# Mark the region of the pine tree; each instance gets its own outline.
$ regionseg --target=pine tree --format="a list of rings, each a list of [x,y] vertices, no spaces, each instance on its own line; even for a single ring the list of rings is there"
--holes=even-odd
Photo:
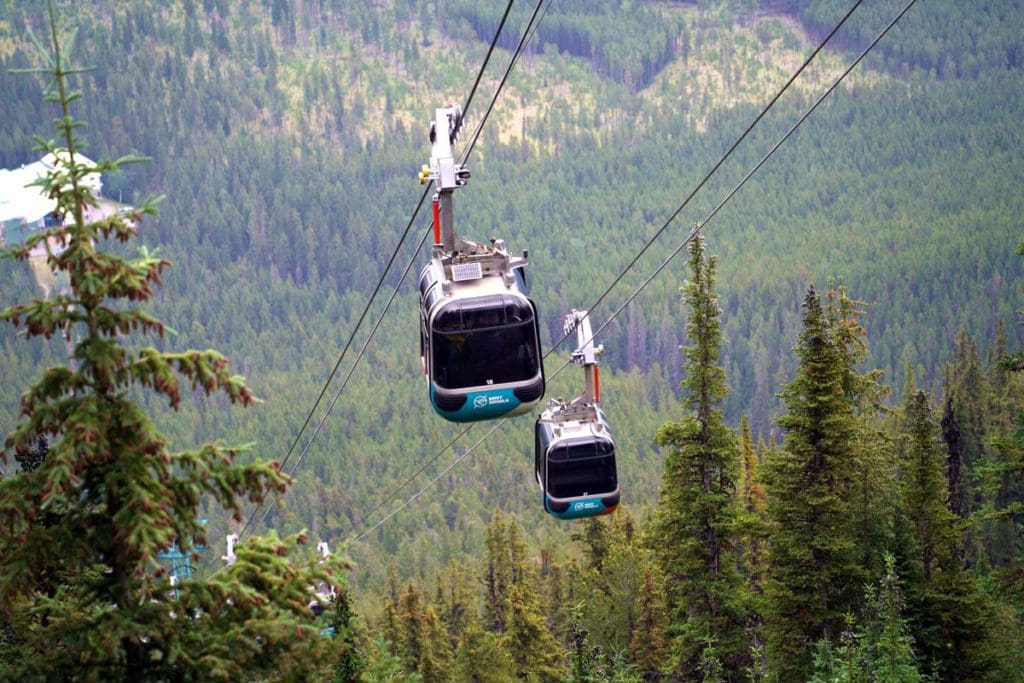
[[[330,658],[331,640],[321,637],[308,606],[308,586],[331,580],[341,562],[293,564],[288,560],[305,538],[252,538],[239,546],[236,564],[205,580],[185,580],[173,589],[156,555],[176,542],[186,551],[207,542],[198,511],[203,495],[240,518],[245,499],[261,502],[268,491],[283,492],[288,481],[276,463],[234,464],[241,448],[212,444],[180,453],[171,452],[133,396],[148,388],[177,408],[185,391],[223,394],[230,402],[248,406],[256,400],[241,378],[229,374],[225,358],[214,351],[163,352],[150,347],[134,350],[121,344],[133,333],[164,335],[165,325],[140,307],[152,296],[170,262],[143,251],[137,259],[126,259],[104,249],[109,239],[127,242],[136,238],[140,221],[156,212],[155,202],[148,200],[127,218],[115,215],[87,223],[86,210],[97,202],[84,179],[92,173],[110,173],[133,158],[85,164],[69,105],[81,95],[68,90],[67,77],[79,71],[68,67],[52,5],[50,19],[52,54],[44,71],[54,77],[53,100],[62,113],[55,123],[61,143],[37,139],[38,150],[52,155],[56,167],[39,182],[42,192],[55,200],[63,225],[44,230],[7,254],[24,261],[33,247],[52,239],[64,248],[47,250],[49,267],[70,277],[70,292],[5,309],[0,318],[22,327],[29,338],[67,334],[74,342],[73,363],[50,368],[22,397],[20,422],[6,438],[2,458],[29,449],[44,435],[50,449],[37,468],[0,480],[0,622],[15,625],[16,657],[6,659],[3,679],[182,680],[234,680],[276,676],[313,677]],[[37,523],[45,515],[52,515],[48,524]]]
[[[512,586],[519,580],[518,569],[525,564],[525,544],[522,540],[515,518],[511,518],[506,522],[504,517],[496,510],[493,520],[486,529],[486,563],[484,580],[485,588],[484,604],[485,618],[488,629],[499,634],[506,629],[506,616],[507,598]]]
[[[742,527],[748,532],[740,538],[741,564],[748,588],[753,594],[760,594],[764,591],[761,585],[764,560],[765,536],[767,532],[765,526],[765,491],[759,476],[760,463],[758,453],[754,447],[748,418],[744,415],[741,419],[741,436],[740,440],[741,472],[737,489],[737,495],[744,515]]]
[[[382,610],[381,623],[382,636],[392,654],[399,654],[403,636],[401,621],[399,617],[399,608],[400,598],[396,565],[392,563],[387,568],[387,581]]]
[[[576,604],[575,595],[575,590],[580,582],[577,577],[581,574],[575,564],[568,565],[551,563],[548,551],[542,551],[542,564],[541,579],[543,583],[543,603],[546,613],[547,622],[553,634],[558,641],[564,644],[568,642],[568,625],[570,621],[570,607]]]
[[[651,546],[667,580],[667,595],[673,626],[669,657],[674,670],[681,676],[705,680],[697,665],[708,638],[713,639],[720,657],[729,671],[738,672],[747,663],[748,653],[743,631],[747,616],[743,602],[742,580],[737,569],[736,526],[739,510],[734,494],[738,473],[736,438],[724,423],[721,404],[728,392],[719,358],[722,341],[719,306],[715,292],[716,259],[705,257],[704,241],[699,236],[691,242],[690,279],[685,286],[683,300],[691,309],[686,331],[691,344],[685,348],[684,406],[693,412],[682,421],[666,423],[657,431],[656,444],[668,448],[660,500],[651,532]]]
[[[847,494],[854,520],[856,555],[865,577],[881,576],[884,570],[882,550],[892,544],[898,496],[897,473],[897,459],[892,440],[882,429],[878,416],[887,412],[881,401],[890,391],[881,384],[882,371],[878,370],[859,372],[858,367],[867,357],[866,331],[859,322],[864,303],[850,298],[844,285],[840,284],[827,291],[827,313],[835,341],[842,354],[845,373],[843,381],[844,394],[851,405],[854,431],[850,454],[853,471]]]
[[[550,631],[540,606],[539,596],[535,589],[537,582],[536,573],[523,562],[516,570],[521,579],[511,585],[505,602],[506,626],[501,641],[513,659],[517,676],[541,682],[561,680],[562,670],[560,662],[562,649]]]
[[[1024,555],[1021,550],[1024,545],[1024,525],[1021,521],[1021,513],[1024,507],[1024,422],[1024,413],[1018,408],[1009,426],[1003,427],[998,435],[991,439],[990,446],[996,455],[995,461],[982,476],[990,481],[996,477],[1000,477],[999,488],[1003,494],[985,512],[1000,521],[1006,530],[1009,540],[1016,548],[1004,566],[996,570],[993,575],[1002,589],[1015,598],[1018,606],[1024,604]],[[1003,377],[1001,385],[1005,387],[1004,394],[1012,395],[1015,387],[1019,388],[1020,374],[1024,367],[1024,351],[1008,352],[1005,340],[999,344],[997,370]],[[1017,248],[1017,255],[1024,255],[1024,241]],[[1024,310],[1017,309],[1018,318],[1024,321]]]
[[[589,683],[599,679],[600,671],[600,664],[599,660],[600,650],[590,646],[587,639],[589,632],[581,627],[577,621],[573,620],[570,624],[570,674],[568,679],[569,683]]]
[[[989,405],[991,392],[977,349],[976,343],[967,335],[966,331],[962,330],[955,337],[954,360],[946,367],[946,391],[953,404],[953,408],[960,426],[964,460],[968,467],[983,459],[986,434],[986,412]],[[972,492],[969,496],[968,502],[972,509],[981,503],[980,497]]]
[[[630,646],[637,620],[636,610],[642,586],[642,576],[653,564],[652,554],[641,542],[634,532],[635,524],[631,509],[621,505],[614,517],[600,523],[605,529],[602,534],[607,547],[599,569],[595,566],[580,571],[573,582],[579,585],[577,602],[566,604],[567,608],[579,604],[583,606],[574,617],[589,631],[591,642],[609,652],[626,652]],[[567,618],[559,626],[565,626],[574,619]]]
[[[940,454],[936,428],[925,391],[918,390],[910,397],[906,412],[906,429],[909,439],[909,446],[903,473],[903,507],[915,530],[918,549],[916,561],[925,582],[929,582],[942,563],[948,565],[949,550],[956,545],[956,518],[946,505],[948,493],[943,460]]]
[[[886,569],[877,586],[868,586],[865,591],[864,609],[858,627],[855,620],[848,618],[847,628],[840,634],[838,647],[834,647],[829,639],[824,638],[816,643],[814,651],[814,673],[808,683],[852,683],[856,681],[884,681],[888,683],[919,683],[928,680],[921,672],[921,662],[914,654],[913,641],[904,615],[904,599],[893,556],[888,555],[883,558]]]
[[[741,455],[741,473],[737,494],[742,509],[740,527],[743,531],[739,539],[740,567],[750,599],[750,614],[748,619],[747,632],[751,661],[745,669],[749,680],[756,680],[765,667],[763,634],[764,592],[763,584],[766,566],[766,556],[768,533],[768,524],[765,510],[766,494],[760,479],[760,462],[759,451],[755,450],[748,420],[745,414],[741,419],[740,451]]]
[[[642,677],[648,680],[657,677],[662,665],[667,642],[666,636],[668,625],[668,619],[664,607],[664,596],[659,586],[662,582],[656,581],[651,567],[644,571],[636,608],[636,626],[630,646],[633,661]]]
[[[361,673],[367,664],[359,642],[361,631],[352,606],[350,592],[346,586],[338,591],[333,601],[333,609],[330,625],[333,630],[333,637],[340,642],[341,646],[336,660],[333,665],[333,676],[332,680],[336,683],[355,683],[360,680]]]
[[[483,629],[479,623],[472,621],[465,628],[454,658],[452,676],[455,681],[467,681],[475,683],[512,683],[517,680],[514,663],[505,648],[501,645],[499,636]]]
[[[512,580],[508,560],[510,552],[507,536],[507,527],[499,511],[496,511],[494,517],[486,530],[485,546],[486,554],[484,609],[486,616],[485,620],[488,630],[497,633],[503,632],[506,626],[505,603],[509,587]]]
[[[845,497],[854,475],[853,440],[855,433],[853,409],[843,388],[848,375],[845,356],[812,285],[803,301],[803,327],[796,350],[799,361],[797,376],[781,393],[788,412],[776,421],[785,431],[782,450],[772,451],[764,466],[768,515],[772,525],[766,600],[767,653],[773,676],[781,681],[804,680],[810,672],[809,646],[824,636],[833,640],[852,601],[851,590],[863,577],[856,560],[850,506]]]
[[[474,609],[467,570],[462,564],[453,560],[449,562],[438,578],[437,603],[441,622],[450,639],[450,649],[455,650]]]
[[[607,526],[603,519],[594,517],[582,520],[575,531],[570,535],[573,540],[581,543],[585,559],[584,569],[601,571],[603,563],[609,552],[610,541]]]
[[[428,605],[424,613],[423,622],[423,646],[417,670],[424,683],[442,683],[451,680],[449,673],[451,668],[452,652],[448,634],[445,630],[433,607]]]
[[[396,653],[400,655],[403,665],[407,671],[413,672],[418,670],[426,643],[427,633],[424,610],[420,596],[413,583],[409,582],[399,602],[398,616],[400,621],[400,634],[396,649]]]
[[[391,652],[389,643],[382,638],[373,642],[369,651],[367,661],[360,680],[366,683],[422,683],[418,674],[404,672],[401,659]]]
[[[948,508],[959,518],[964,518],[967,512],[966,505],[965,463],[963,455],[963,444],[951,397],[947,396],[944,402],[944,410],[941,422],[942,436],[946,449],[946,472],[948,499]],[[962,547],[960,553],[961,557],[963,553]]]
[[[903,479],[903,511],[913,532],[913,556],[908,577],[908,614],[919,652],[924,661],[934,663],[945,680],[973,680],[992,665],[987,646],[989,629],[987,600],[979,593],[974,577],[964,570],[959,555],[961,536],[958,517],[947,506],[948,490],[939,432],[925,393],[919,390],[911,396],[906,411],[906,429],[908,444]]]

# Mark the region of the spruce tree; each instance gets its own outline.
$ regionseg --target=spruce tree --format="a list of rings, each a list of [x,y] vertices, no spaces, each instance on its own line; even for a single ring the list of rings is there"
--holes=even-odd
[[[744,631],[746,616],[742,581],[737,568],[737,523],[739,508],[735,495],[738,473],[738,456],[735,435],[725,426],[721,405],[728,391],[719,357],[722,341],[720,310],[716,294],[716,259],[706,257],[703,239],[699,235],[690,245],[690,278],[683,289],[683,300],[690,310],[687,331],[689,344],[684,350],[683,405],[691,412],[681,421],[664,424],[656,434],[655,443],[668,449],[659,504],[651,529],[651,545],[667,581],[666,589],[672,624],[669,665],[679,675],[704,681],[704,675],[698,667],[706,643],[712,639],[726,669],[737,675],[749,658]]]
[[[763,617],[764,609],[764,580],[766,561],[768,526],[765,508],[766,496],[760,475],[760,460],[759,451],[755,450],[748,420],[745,414],[741,419],[740,443],[741,471],[737,494],[741,509],[740,526],[742,530],[738,540],[740,555],[740,568],[750,600],[747,633],[751,661],[746,668],[748,679],[757,681],[765,668],[764,655]]]
[[[401,657],[403,664],[407,671],[413,672],[418,670],[426,643],[427,631],[425,624],[425,615],[420,595],[411,580],[399,601],[398,615],[400,622],[399,640],[397,644],[396,652]]]
[[[541,578],[543,585],[542,598],[548,624],[557,640],[564,644],[568,642],[571,607],[576,604],[575,591],[578,586],[581,573],[575,565],[552,563],[548,551],[542,551],[542,565]]]
[[[956,419],[952,398],[947,395],[944,401],[944,410],[941,422],[942,432],[942,437],[946,452],[946,466],[945,470],[947,483],[948,500],[947,504],[951,511],[959,518],[964,518],[967,512],[966,507],[966,465],[963,455],[963,444],[960,427]],[[959,555],[964,555],[962,546]]]
[[[367,661],[360,680],[364,683],[422,683],[418,673],[408,673],[404,671],[400,657],[391,652],[389,643],[385,639],[381,638],[372,643],[368,653]]]
[[[765,491],[760,479],[760,459],[754,446],[748,418],[745,414],[741,419],[740,445],[741,465],[741,473],[738,484],[737,495],[743,515],[742,529],[746,532],[739,538],[739,546],[741,550],[741,565],[748,589],[753,594],[763,594],[762,579],[766,533],[765,522]]]
[[[864,573],[864,578],[879,577],[884,573],[883,549],[890,547],[895,532],[894,521],[898,501],[897,458],[892,438],[883,429],[878,417],[889,411],[883,404],[890,390],[881,383],[882,370],[861,371],[859,367],[867,357],[866,331],[859,321],[865,304],[850,297],[844,285],[838,284],[827,291],[826,314],[837,348],[840,352],[844,366],[843,393],[851,407],[854,433],[851,443],[852,476],[847,493],[853,520],[855,555]]]
[[[332,666],[332,680],[336,683],[355,683],[360,680],[361,674],[366,665],[365,655],[359,641],[363,633],[353,609],[350,592],[346,587],[338,591],[333,603],[330,626],[333,630],[333,637],[339,641],[340,647],[336,658]]]
[[[448,635],[433,606],[428,605],[425,610],[423,620],[423,645],[417,671],[420,675],[424,683],[444,683],[451,680],[450,674],[452,658],[452,651]]]
[[[1024,509],[1024,420],[1024,414],[1018,407],[1010,425],[1002,428],[997,436],[991,439],[990,446],[997,456],[987,476],[990,480],[999,475],[1003,496],[993,504],[987,512],[1001,521],[1008,529],[1010,538],[1016,547],[1005,566],[996,570],[993,574],[1001,588],[1014,597],[1018,606],[1024,605],[1024,551],[1024,524],[1021,520]],[[1021,372],[1024,368],[1024,351],[1018,350],[1009,353],[1004,340],[998,350],[996,371],[1002,374],[1001,385],[1005,387],[1003,394],[1010,396],[1020,389]],[[1024,255],[1024,241],[1017,248],[1017,255]],[[1018,309],[1017,314],[1020,321],[1024,321],[1024,310]]]
[[[903,592],[892,555],[887,555],[883,557],[885,570],[877,585],[869,585],[865,590],[864,607],[858,620],[848,617],[847,626],[835,642],[825,637],[816,644],[814,650],[814,673],[807,683],[852,683],[856,681],[883,681],[887,683],[923,683],[929,679],[921,672],[926,669],[914,651],[914,642],[904,615],[905,604]]]
[[[496,511],[491,523],[487,526],[485,541],[486,560],[485,573],[483,579],[485,587],[484,603],[485,621],[488,630],[497,633],[504,632],[506,625],[505,604],[508,591],[513,579],[511,574],[510,557],[513,552],[509,545],[509,530],[500,511]]]
[[[954,341],[954,359],[948,367],[947,383],[950,397],[953,399],[957,414],[962,427],[965,450],[964,457],[969,466],[981,458],[984,452],[984,442],[986,435],[986,414],[991,398],[991,388],[975,341],[969,337],[965,330],[960,330]]]
[[[499,636],[483,629],[479,623],[471,620],[464,630],[454,658],[452,672],[454,681],[473,681],[499,683],[512,683],[517,680],[515,664],[508,652],[501,644]]]
[[[938,425],[935,420],[925,392],[918,390],[911,396],[906,411],[906,430],[908,447],[903,469],[903,511],[913,532],[913,555],[907,580],[908,592],[908,617],[912,627],[919,655],[927,662],[934,663],[944,680],[975,680],[992,665],[988,644],[990,606],[979,591],[974,577],[964,569],[959,554],[961,535],[958,518],[948,506],[948,490]]]
[[[925,582],[929,582],[942,565],[949,565],[950,550],[956,545],[957,532],[955,516],[947,505],[948,492],[943,459],[940,452],[937,430],[925,391],[917,390],[909,399],[906,414],[906,429],[909,443],[903,470],[903,509],[911,520],[918,546],[916,561]]]
[[[236,464],[241,448],[216,443],[173,453],[134,396],[149,389],[176,408],[186,391],[223,395],[232,403],[248,406],[256,400],[241,378],[229,373],[226,359],[215,351],[164,352],[150,346],[135,350],[126,344],[133,333],[163,336],[167,327],[143,309],[171,262],[142,250],[136,259],[123,258],[107,248],[111,239],[124,243],[136,239],[143,219],[156,213],[155,201],[147,201],[126,217],[113,215],[87,222],[86,213],[98,203],[85,181],[86,176],[113,172],[130,159],[86,163],[81,155],[80,123],[71,117],[70,104],[81,95],[68,89],[69,69],[51,5],[49,66],[39,70],[55,78],[50,98],[61,110],[55,124],[60,141],[37,139],[37,150],[51,155],[55,167],[38,183],[43,194],[54,199],[62,225],[41,231],[5,254],[24,261],[34,247],[46,248],[50,269],[68,275],[71,291],[0,311],[0,318],[22,328],[28,338],[67,336],[74,343],[72,362],[50,368],[21,397],[21,419],[4,441],[3,461],[47,438],[48,452],[35,470],[27,469],[0,482],[0,623],[17,625],[11,639],[16,657],[6,657],[0,677],[9,680],[233,680],[280,676],[314,676],[330,658],[331,639],[322,637],[309,609],[309,586],[330,580],[339,563],[289,562],[305,536],[246,540],[232,566],[205,580],[185,580],[172,587],[156,556],[176,542],[185,552],[207,542],[199,511],[204,496],[239,519],[245,499],[261,503],[268,491],[282,492],[288,482],[276,463]]]
[[[668,619],[664,606],[665,602],[660,580],[656,581],[653,568],[648,567],[643,572],[641,586],[636,605],[636,623],[630,648],[633,663],[640,674],[645,680],[652,680],[658,677],[666,648]]]
[[[551,633],[540,605],[540,597],[536,589],[538,578],[535,571],[523,562],[516,570],[521,579],[510,586],[505,602],[506,626],[501,641],[513,659],[517,676],[540,682],[561,681],[562,671],[561,660],[562,648]]]
[[[469,584],[469,570],[462,564],[452,559],[438,577],[437,601],[439,617],[450,640],[450,648],[454,650],[462,636],[463,631],[471,617],[474,609],[474,601]]]
[[[595,566],[580,571],[572,582],[579,585],[577,602],[565,606],[583,605],[575,617],[589,633],[590,642],[608,652],[626,652],[631,644],[637,621],[637,611],[644,573],[652,567],[653,560],[651,551],[644,547],[634,532],[634,520],[631,509],[621,505],[615,516],[598,522],[606,529],[603,533],[607,548],[599,569]],[[564,626],[574,619],[567,618],[560,626]]]
[[[386,586],[383,601],[381,620],[381,635],[390,652],[397,655],[401,650],[403,636],[402,623],[399,617],[399,610],[400,596],[396,566],[392,563],[388,565]]]
[[[803,326],[796,349],[799,365],[796,378],[781,392],[788,412],[776,421],[785,431],[782,449],[773,451],[764,466],[768,516],[772,525],[766,588],[766,628],[767,654],[773,677],[781,681],[805,680],[811,670],[810,646],[824,636],[834,640],[841,627],[842,617],[853,602],[852,590],[863,577],[856,559],[851,510],[847,497],[855,469],[852,442],[856,432],[852,406],[845,392],[847,374],[846,355],[812,285],[803,300]]]

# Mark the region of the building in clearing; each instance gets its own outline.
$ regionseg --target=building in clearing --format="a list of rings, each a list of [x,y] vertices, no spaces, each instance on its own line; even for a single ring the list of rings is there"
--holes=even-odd
[[[55,168],[56,159],[53,154],[48,154],[39,160],[12,170],[0,169],[0,246],[13,246],[21,244],[32,234],[47,227],[59,225],[59,220],[55,213],[56,201],[46,196],[39,185],[32,185]],[[98,198],[103,187],[100,173],[90,173],[84,177],[84,183],[91,189],[94,196]],[[83,155],[76,153],[76,161],[89,166],[94,166],[94,162]]]

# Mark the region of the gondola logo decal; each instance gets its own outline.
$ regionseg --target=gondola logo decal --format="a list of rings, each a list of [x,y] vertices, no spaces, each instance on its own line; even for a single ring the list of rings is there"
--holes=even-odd
[[[510,403],[510,400],[506,396],[498,394],[499,395],[478,395],[473,400],[473,404],[474,408],[484,408],[490,406],[502,406]]]
[[[489,419],[507,415],[522,404],[515,396],[513,389],[499,389],[485,392],[469,392],[463,405],[455,411],[449,411],[438,408],[436,401],[433,401],[435,410],[450,420],[458,422],[465,422],[483,419]],[[433,387],[431,390],[433,400]]]

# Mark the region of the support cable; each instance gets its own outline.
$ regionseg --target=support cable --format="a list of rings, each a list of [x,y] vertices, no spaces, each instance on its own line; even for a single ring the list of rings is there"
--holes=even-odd
[[[747,127],[739,137],[690,192],[679,207],[649,240],[622,271],[587,310],[592,311],[603,302],[611,291],[675,220],[694,197],[725,162],[798,77],[809,65],[861,4],[864,0],[857,0],[835,26],[818,45]],[[470,430],[468,426],[443,448],[438,451],[372,509],[363,516],[363,522],[391,500],[440,457]],[[522,39],[497,89],[499,93],[524,44]],[[571,335],[567,332],[542,356],[544,360],[555,351]],[[474,132],[471,143],[465,153],[463,161],[469,156],[479,136],[483,121]],[[523,37],[525,40],[543,0],[539,0]],[[497,92],[484,116],[484,122],[490,113],[496,99]],[[566,365],[562,365],[549,379],[553,380]],[[549,3],[541,16],[541,21],[550,7]],[[598,329],[599,333],[607,325],[608,321]]]
[[[492,97],[488,107],[481,121],[474,131],[470,144],[464,153],[460,163],[465,163],[471,153],[476,142],[507,80],[510,73],[517,63],[522,50],[534,36],[536,31],[551,5],[544,6],[544,12],[537,21],[538,13],[545,0],[538,0],[530,20],[512,56],[501,80]],[[362,516],[362,523],[366,524],[366,520],[392,499],[406,486],[434,463],[442,455],[472,429],[471,425],[464,428],[446,445],[438,451],[373,508]]]
[[[536,20],[538,26],[550,7],[550,3],[544,9],[544,13],[539,21],[537,21],[538,13],[545,0],[538,0],[527,26],[522,35],[485,113],[480,122],[475,129],[470,142],[463,154],[461,163],[465,164],[472,152],[487,120],[511,72],[517,64],[521,51],[534,35],[530,32]]]
[[[415,209],[405,228],[361,314],[321,391],[306,417],[281,463],[282,470],[289,460],[338,371],[355,337],[378,294],[428,195],[430,188],[426,187],[423,192]],[[504,13],[462,109],[463,113],[467,112],[509,15],[514,0],[509,0]],[[258,505],[249,516],[239,535],[240,540],[252,527],[252,522],[262,506]],[[329,408],[319,422],[316,430],[303,449],[298,462],[300,462],[329,414]],[[340,396],[338,391],[330,406],[335,404]],[[372,332],[366,343],[368,345],[373,336]],[[358,363],[357,359],[348,376]],[[398,286],[390,299],[393,300]],[[267,512],[260,519],[265,519]],[[293,473],[297,467],[292,467]]]
[[[910,0],[900,12],[859,55],[853,62],[761,159],[707,216],[702,222],[698,222],[683,241],[655,270],[637,290],[633,292],[591,336],[591,341],[627,307],[700,232],[736,194],[746,183],[791,136],[799,127],[840,84],[875,46],[898,22],[918,0]],[[465,452],[459,456],[441,473],[371,528],[356,536],[354,540],[359,541],[421,496],[430,487],[473,452],[487,437],[501,427],[508,418],[503,418],[497,425]],[[568,365],[568,360],[552,374],[552,379]],[[673,215],[673,219],[682,211],[682,206]],[[607,291],[598,299],[598,303],[607,295]],[[688,202],[693,195],[691,194],[684,203]]]
[[[467,114],[478,86],[495,47],[502,32],[503,28],[511,10],[514,0],[509,0],[503,15],[490,44],[488,50],[465,103],[462,108],[463,118]]]
[[[601,304],[611,291],[633,267],[652,245],[677,218],[694,197],[706,184],[775,104],[845,23],[858,7],[862,4],[863,0],[857,0],[835,26],[818,45],[748,126],[733,144],[687,196],[677,209],[656,232],[623,270],[598,298],[588,310],[592,310]],[[560,346],[569,335],[565,334],[554,346]]]
[[[460,456],[459,456],[440,473],[432,479],[423,487],[396,509],[392,511],[373,526],[356,536],[352,542],[358,542],[364,538],[373,531],[381,526],[396,514],[414,501],[442,477],[449,472],[465,458],[473,452],[478,446],[506,423],[509,418],[502,418],[483,436]]]
[[[363,309],[351,334],[348,339],[313,405],[310,409],[302,426],[292,442],[281,464],[282,470],[288,462],[321,401],[324,397],[331,383],[335,377],[351,345],[369,310],[380,290],[387,275],[407,237],[416,217],[428,193],[424,192],[395,249],[392,253],[371,295]],[[243,537],[250,528],[252,522],[260,507],[256,507],[250,515],[238,537]],[[318,425],[317,432],[322,426],[326,413]],[[309,442],[302,451],[303,455],[308,448]]]

